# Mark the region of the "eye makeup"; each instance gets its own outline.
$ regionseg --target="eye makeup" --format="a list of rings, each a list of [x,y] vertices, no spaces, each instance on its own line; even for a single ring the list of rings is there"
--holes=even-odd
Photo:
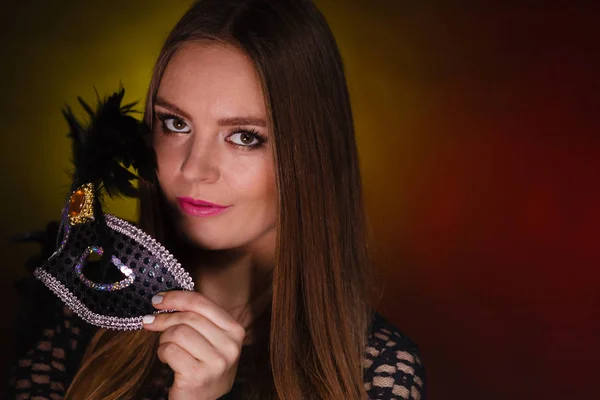
[[[264,145],[268,140],[254,128],[246,127],[237,127],[232,129],[227,136],[227,141],[232,145],[244,151],[250,151],[258,148]],[[180,122],[184,124],[189,128],[189,126],[186,122],[185,119],[180,116],[173,113],[155,110],[156,122],[160,123],[160,129],[163,134],[168,135],[185,135],[191,133],[188,131],[180,131],[174,130],[168,126],[172,125],[171,121]],[[256,140],[256,143],[252,144],[240,144],[232,142],[229,138],[237,134],[244,135],[248,135]]]

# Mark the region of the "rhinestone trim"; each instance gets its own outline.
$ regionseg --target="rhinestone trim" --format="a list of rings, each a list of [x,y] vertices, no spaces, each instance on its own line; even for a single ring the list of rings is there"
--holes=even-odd
[[[34,276],[41,281],[50,289],[74,312],[85,321],[91,324],[105,329],[122,330],[136,330],[143,329],[142,316],[125,318],[105,316],[92,312],[61,283],[41,267],[37,267],[34,272]],[[166,312],[172,312],[178,310],[157,310],[152,314],[158,314]]]
[[[166,248],[161,244],[142,230],[123,220],[111,214],[105,214],[105,218],[108,226],[113,229],[133,239],[147,248],[152,254],[153,258],[163,264],[174,277],[178,285],[188,290],[194,290],[194,282],[189,274]]]

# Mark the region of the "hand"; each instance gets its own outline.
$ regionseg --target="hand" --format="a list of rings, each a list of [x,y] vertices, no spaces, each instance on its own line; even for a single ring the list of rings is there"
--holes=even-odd
[[[215,400],[229,392],[233,385],[243,341],[245,337],[245,329],[226,311],[206,297],[195,291],[175,290],[158,294],[163,296],[162,302],[153,306],[158,309],[171,310],[176,308],[177,312],[167,312],[153,315],[156,319],[151,323],[144,323],[143,328],[152,331],[162,331],[157,352],[158,357],[163,363],[167,363],[175,373],[174,382],[169,391],[169,400]]]

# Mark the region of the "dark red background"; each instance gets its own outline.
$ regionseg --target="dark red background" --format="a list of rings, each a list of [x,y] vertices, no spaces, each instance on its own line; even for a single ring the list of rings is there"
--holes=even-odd
[[[426,108],[411,132],[419,143],[410,157],[410,172],[398,173],[396,197],[401,198],[395,220],[386,219],[386,210],[373,206],[371,211],[378,215],[377,231],[386,235],[381,257],[387,266],[396,259],[398,268],[386,269],[388,291],[383,309],[420,343],[429,374],[431,399],[587,399],[598,398],[596,391],[600,357],[600,149],[598,9],[582,5],[529,7],[504,5],[500,8],[419,10],[403,15],[397,24],[398,36],[408,35],[418,50],[419,80]],[[389,188],[388,184],[376,192],[383,197]],[[394,198],[380,203],[393,208]]]

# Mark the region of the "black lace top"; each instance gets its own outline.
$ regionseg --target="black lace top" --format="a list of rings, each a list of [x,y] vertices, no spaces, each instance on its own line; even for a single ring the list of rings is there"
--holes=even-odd
[[[8,390],[9,399],[62,399],[79,366],[88,342],[97,328],[82,320],[55,297],[44,287],[40,289],[38,281],[31,277],[20,282],[20,289],[24,296],[30,296],[21,311],[17,334],[14,360],[9,367]],[[425,372],[416,346],[381,315],[376,312],[363,362],[364,383],[369,399],[412,399],[416,400],[425,398]],[[169,385],[164,385],[160,391],[145,395],[142,400],[159,399],[167,399]],[[45,303],[43,310],[31,309],[34,301]],[[221,397],[221,400],[230,399],[237,388],[236,383],[229,394]],[[166,372],[171,370],[165,367]]]

